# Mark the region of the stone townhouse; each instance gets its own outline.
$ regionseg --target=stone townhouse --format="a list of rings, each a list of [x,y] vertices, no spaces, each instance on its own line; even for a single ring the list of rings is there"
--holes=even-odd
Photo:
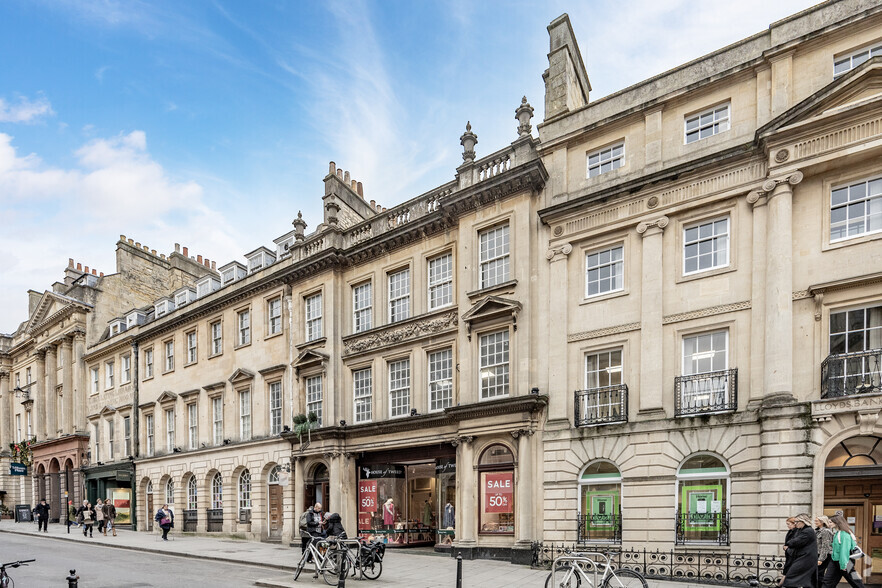
[[[737,553],[780,553],[782,518],[799,512],[828,513],[844,509],[872,563],[882,552],[882,427],[879,423],[882,332],[882,122],[882,9],[877,2],[826,2],[770,25],[768,30],[601,99],[590,102],[587,70],[566,14],[551,23],[544,120],[539,126],[539,154],[549,174],[539,215],[548,262],[540,267],[539,283],[551,285],[536,335],[548,355],[548,369],[538,381],[550,398],[543,436],[544,539],[607,546],[727,550]]]
[[[84,496],[84,468],[90,464],[89,431],[87,427],[87,378],[84,361],[89,349],[107,334],[109,319],[133,304],[140,305],[180,284],[190,283],[209,270],[192,262],[180,254],[158,255],[140,244],[122,239],[116,246],[116,272],[108,275],[70,260],[63,279],[44,292],[29,291],[29,318],[11,335],[0,335],[0,490],[4,491],[3,504],[10,508],[16,504],[33,504],[45,498],[51,506],[51,519],[56,521],[65,510],[68,500],[80,501]],[[33,442],[26,458],[12,451],[14,444],[25,444],[29,439]],[[9,466],[24,462],[28,469]],[[112,363],[107,378],[114,379]]]

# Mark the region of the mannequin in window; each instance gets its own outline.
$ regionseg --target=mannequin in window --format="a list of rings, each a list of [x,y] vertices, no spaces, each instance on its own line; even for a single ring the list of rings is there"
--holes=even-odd
[[[443,521],[442,526],[445,528],[450,528],[455,527],[455,509],[453,505],[449,502],[447,502],[444,508],[443,515]]]
[[[388,498],[384,504],[383,509],[383,520],[384,524],[387,528],[391,528],[394,524],[395,520],[395,508],[394,503],[392,498]]]
[[[430,495],[428,500],[425,500],[422,511],[422,522],[425,527],[432,527],[432,507],[430,503],[431,495]]]

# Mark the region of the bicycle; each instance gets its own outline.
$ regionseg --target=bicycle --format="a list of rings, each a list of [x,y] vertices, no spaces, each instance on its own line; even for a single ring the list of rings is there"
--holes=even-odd
[[[382,555],[375,544],[365,544],[362,539],[339,539],[333,543],[328,555],[333,569],[323,570],[324,579],[330,585],[335,585],[328,578],[337,579],[339,575],[340,565],[345,565],[347,569],[352,571],[352,576],[358,579],[376,579],[382,574]],[[357,553],[352,553],[354,547]]]
[[[599,552],[586,552],[572,553],[568,552],[555,559],[552,565],[552,570],[546,580],[545,588],[573,588],[581,586],[583,581],[591,588],[649,588],[645,579],[639,572],[625,568],[614,570],[607,555]],[[594,561],[601,558],[602,562]],[[602,572],[599,581],[598,574]]]
[[[14,582],[11,577],[7,574],[6,569],[9,568],[17,568],[37,560],[32,559],[30,560],[21,560],[4,564],[0,564],[0,588],[14,588]]]
[[[332,583],[331,578],[326,572],[332,571],[332,563],[330,562],[329,555],[331,553],[330,542],[321,537],[313,537],[307,545],[307,549],[303,553],[294,573],[294,580],[296,582],[307,562],[311,557],[315,570],[315,576],[321,575],[328,585],[337,585],[337,580],[335,576]]]

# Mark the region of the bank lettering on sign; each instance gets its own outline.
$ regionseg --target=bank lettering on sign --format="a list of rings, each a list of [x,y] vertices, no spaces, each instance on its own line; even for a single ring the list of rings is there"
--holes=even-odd
[[[487,473],[485,476],[485,483],[484,494],[485,498],[484,511],[488,513],[512,513],[513,495],[513,472],[504,472],[502,473]]]

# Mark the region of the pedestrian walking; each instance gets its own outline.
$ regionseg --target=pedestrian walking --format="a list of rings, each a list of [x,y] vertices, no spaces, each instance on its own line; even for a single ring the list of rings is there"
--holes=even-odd
[[[115,525],[115,519],[117,515],[116,509],[112,502],[112,498],[108,498],[104,504],[104,514],[105,526],[104,535],[106,536],[108,530],[112,530],[112,535],[117,536]]]
[[[106,537],[105,521],[104,512],[104,504],[101,498],[98,498],[94,508],[95,519],[97,523],[97,530],[99,534],[103,532]]]
[[[852,588],[865,588],[861,576],[855,566],[855,561],[850,555],[856,544],[856,538],[852,532],[849,525],[841,511],[837,511],[830,519],[834,533],[831,549],[831,562],[827,567],[822,586],[826,588],[834,588],[843,577]]]
[[[818,546],[818,561],[817,586],[823,582],[826,570],[831,561],[833,531],[830,527],[830,519],[822,514],[815,517],[815,529]]]
[[[70,529],[73,524],[75,524],[76,518],[77,517],[76,510],[78,510],[74,506],[72,501],[68,501],[67,510],[66,523],[67,529],[67,533],[70,534]]]
[[[77,514],[78,520],[80,520],[83,528],[83,536],[93,537],[93,529],[95,512],[91,504],[86,500],[83,501],[83,506],[78,509]]]
[[[166,541],[168,540],[168,534],[170,529],[174,527],[174,513],[169,509],[167,504],[164,504],[157,512],[154,518],[158,523],[162,531],[162,539]]]
[[[48,532],[47,528],[48,524],[50,507],[47,503],[45,499],[42,499],[38,505],[33,509],[38,523],[38,531]]]
[[[793,533],[784,545],[785,553],[789,554],[783,569],[783,579],[780,585],[784,587],[797,588],[815,588],[817,580],[817,569],[818,551],[816,535],[812,526],[812,520],[808,514],[802,513],[795,516]]]

